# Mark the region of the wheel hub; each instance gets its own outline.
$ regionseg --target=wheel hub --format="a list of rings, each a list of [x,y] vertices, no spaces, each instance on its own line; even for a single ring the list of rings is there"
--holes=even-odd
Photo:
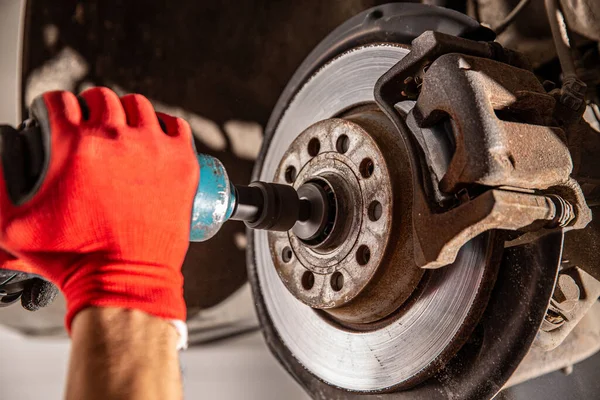
[[[404,263],[401,280],[383,270],[381,279],[374,279],[384,259],[403,257],[403,238],[395,235],[395,240],[390,243],[391,234],[400,233],[396,226],[400,223],[398,218],[394,218],[394,205],[402,194],[398,189],[411,184],[391,177],[391,173],[403,167],[396,151],[398,136],[385,116],[380,111],[372,110],[349,114],[344,118],[328,119],[315,123],[298,136],[282,158],[275,176],[275,181],[293,184],[301,198],[311,198],[317,209],[315,221],[299,222],[291,232],[269,232],[269,243],[277,272],[289,291],[299,300],[310,307],[327,310],[329,314],[344,322],[355,323],[368,323],[387,316],[406,300],[415,289],[423,272],[412,263]],[[383,287],[383,293],[376,289]]]

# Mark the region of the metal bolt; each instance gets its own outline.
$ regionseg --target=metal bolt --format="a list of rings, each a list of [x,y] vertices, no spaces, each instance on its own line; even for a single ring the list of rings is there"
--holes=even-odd
[[[572,374],[573,370],[573,365],[568,365],[561,369],[564,375],[568,376],[568,375]]]
[[[561,197],[556,195],[549,195],[548,197],[551,199],[555,206],[555,216],[552,221],[551,220],[547,226],[548,228],[565,227],[569,225],[575,218],[575,214],[573,206],[567,201]]]
[[[564,274],[560,274],[558,278],[557,283],[552,298],[560,308],[561,311],[571,312],[577,303],[580,297],[580,289],[576,282],[570,275]]]
[[[561,327],[565,322],[571,320],[580,298],[580,289],[575,280],[570,276],[566,274],[560,274],[557,281],[542,327],[542,330],[549,332]]]
[[[569,108],[573,110],[579,110],[584,101],[585,93],[587,89],[586,84],[577,78],[573,77],[565,79],[560,95],[559,100],[562,104]]]

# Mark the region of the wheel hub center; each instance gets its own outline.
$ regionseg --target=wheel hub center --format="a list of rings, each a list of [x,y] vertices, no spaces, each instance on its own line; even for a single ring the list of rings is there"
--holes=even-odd
[[[337,215],[337,200],[336,195],[331,186],[326,180],[320,179],[314,179],[304,184],[298,188],[298,195],[300,199],[309,201],[310,207],[310,215],[308,219],[298,221],[292,230],[293,234],[297,236],[302,242],[310,246],[317,247],[322,247],[328,240],[335,224]]]
[[[394,193],[397,185],[391,177],[389,165],[391,155],[383,138],[391,137],[393,129],[385,116],[378,111],[368,111],[343,119],[331,119],[318,122],[299,135],[282,158],[275,177],[275,182],[286,182],[293,185],[301,198],[308,200],[311,205],[310,218],[297,223],[290,232],[269,232],[268,236],[274,263],[282,282],[295,297],[311,307],[325,310],[335,317],[348,322],[371,322],[389,314],[414,290],[420,274],[412,265],[406,267],[410,272],[405,280],[394,287],[407,285],[384,302],[380,302],[379,295],[373,295],[373,286],[385,281],[375,278],[382,264],[389,265],[388,259],[398,248],[399,238],[394,238],[392,246],[387,246],[394,231]]]

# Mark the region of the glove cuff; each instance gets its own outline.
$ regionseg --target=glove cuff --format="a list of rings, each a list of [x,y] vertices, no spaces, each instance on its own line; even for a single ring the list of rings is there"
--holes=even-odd
[[[66,327],[70,334],[72,321],[78,312],[88,307],[112,307],[139,310],[154,316],[169,320],[186,320],[186,308],[183,296],[183,278],[181,272],[170,267],[117,262],[101,263],[95,263],[78,266],[61,288],[67,301],[67,311],[65,319]]]

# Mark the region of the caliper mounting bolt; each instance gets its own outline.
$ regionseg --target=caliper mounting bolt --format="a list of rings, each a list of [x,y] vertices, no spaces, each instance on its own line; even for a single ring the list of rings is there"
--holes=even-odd
[[[569,225],[575,218],[574,208],[570,203],[561,197],[557,195],[549,195],[548,197],[551,199],[555,206],[555,216],[552,221],[551,220],[547,226],[548,228],[565,227]]]

